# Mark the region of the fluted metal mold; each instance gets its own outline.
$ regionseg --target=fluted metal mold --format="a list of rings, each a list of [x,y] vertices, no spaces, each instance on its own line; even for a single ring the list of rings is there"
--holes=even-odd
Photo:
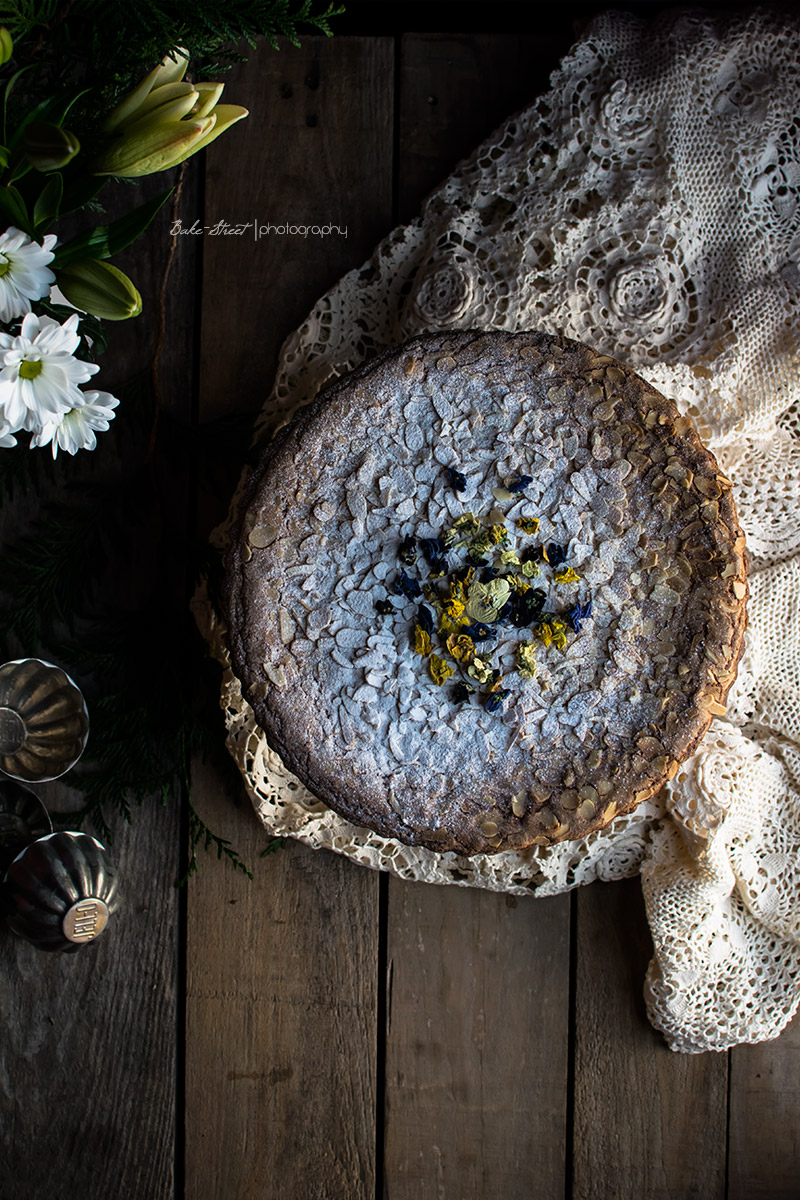
[[[0,769],[12,778],[26,782],[39,782],[58,778],[77,762],[85,748],[89,727],[88,713],[82,694],[71,678],[59,667],[39,659],[30,658],[8,662],[0,666]]]
[[[3,887],[4,906],[7,922],[13,931],[42,950],[73,952],[99,936],[119,902],[117,870],[102,844],[88,834],[70,831],[52,833],[33,842],[15,858],[7,870]]]

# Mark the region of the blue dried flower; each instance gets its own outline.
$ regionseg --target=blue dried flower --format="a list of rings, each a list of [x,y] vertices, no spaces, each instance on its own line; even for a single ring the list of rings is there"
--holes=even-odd
[[[516,493],[522,492],[532,481],[532,477],[515,472],[515,477],[505,484],[509,492]]]
[[[417,622],[424,631],[430,635],[434,633],[434,620],[433,615],[429,609],[424,605],[420,605],[417,610]]]
[[[453,699],[457,702],[462,703],[468,700],[470,696],[476,690],[465,682],[459,682],[452,687],[451,694]]]
[[[546,560],[552,567],[556,567],[565,562],[567,555],[565,548],[554,542],[547,545],[544,556]]]
[[[422,592],[419,582],[415,579],[407,574],[404,569],[401,569],[399,578],[394,581],[393,588],[396,594],[403,595],[410,599],[414,599],[420,596]]]
[[[567,611],[566,615],[575,633],[579,632],[583,621],[591,617],[592,607],[592,602],[590,598],[584,605],[577,603]]]
[[[448,476],[451,487],[457,492],[466,490],[467,482],[465,475],[453,467],[447,467]]]
[[[499,573],[498,569],[491,565],[484,567],[481,573],[481,582],[488,582],[497,577]]]
[[[462,632],[472,638],[473,642],[488,640],[496,636],[495,631],[488,625],[483,623],[477,622],[464,627]]]
[[[380,615],[389,615],[395,613],[395,607],[391,600],[387,599],[380,599],[376,601],[375,606],[376,612]]]
[[[502,706],[511,693],[509,688],[502,688],[494,691],[489,695],[486,701],[485,706],[487,712],[492,713],[498,711]]]

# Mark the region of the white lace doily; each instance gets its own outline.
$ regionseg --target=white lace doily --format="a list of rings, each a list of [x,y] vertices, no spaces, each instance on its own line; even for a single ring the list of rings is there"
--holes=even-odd
[[[640,872],[655,949],[645,987],[650,1019],[676,1051],[695,1052],[778,1036],[798,1006],[800,971],[800,149],[800,21],[759,11],[750,15],[672,14],[651,21],[612,12],[596,19],[553,76],[551,92],[505,124],[427,200],[418,219],[388,236],[367,264],[342,278],[283,347],[276,384],[263,409],[257,433],[264,437],[330,380],[381,348],[428,329],[542,329],[572,336],[627,362],[692,416],[734,484],[752,561],[748,646],[727,713],[660,797],[581,842],[468,859],[406,847],[348,824],[307,793],[269,749],[229,669],[223,691],[230,747],[267,827],[411,879],[549,896],[595,879],[617,879]],[[195,610],[214,651],[225,662],[219,619],[201,596]]]

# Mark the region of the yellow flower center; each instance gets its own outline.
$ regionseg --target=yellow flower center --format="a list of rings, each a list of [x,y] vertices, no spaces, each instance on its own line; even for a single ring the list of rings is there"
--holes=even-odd
[[[0,256],[0,279],[7,274],[11,268],[11,263],[6,259]]]
[[[20,364],[19,369],[19,375],[21,378],[31,380],[36,378],[41,373],[43,366],[42,362],[38,360],[31,361],[27,360],[23,360]]]

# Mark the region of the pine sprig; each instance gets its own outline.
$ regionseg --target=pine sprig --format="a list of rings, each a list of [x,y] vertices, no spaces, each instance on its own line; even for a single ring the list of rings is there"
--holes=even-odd
[[[218,860],[226,859],[234,869],[239,871],[252,881],[255,876],[228,839],[223,838],[213,832],[199,815],[189,798],[189,861],[185,874],[178,882],[178,886],[184,886],[193,875],[197,873],[199,866],[197,851],[201,847],[207,852],[215,849]]]
[[[96,127],[121,96],[168,53],[180,46],[189,52],[191,69],[201,73],[217,73],[244,59],[233,47],[243,41],[253,48],[261,35],[275,49],[281,36],[297,47],[304,32],[332,36],[331,20],[344,11],[344,6],[331,2],[319,7],[314,0],[194,0],[190,6],[178,0],[143,0],[131,5],[109,0],[0,0],[0,24],[7,26],[15,44],[15,62],[20,66],[36,63],[35,86],[52,93],[68,87],[92,88],[92,95],[78,102],[69,123],[80,137]]]

